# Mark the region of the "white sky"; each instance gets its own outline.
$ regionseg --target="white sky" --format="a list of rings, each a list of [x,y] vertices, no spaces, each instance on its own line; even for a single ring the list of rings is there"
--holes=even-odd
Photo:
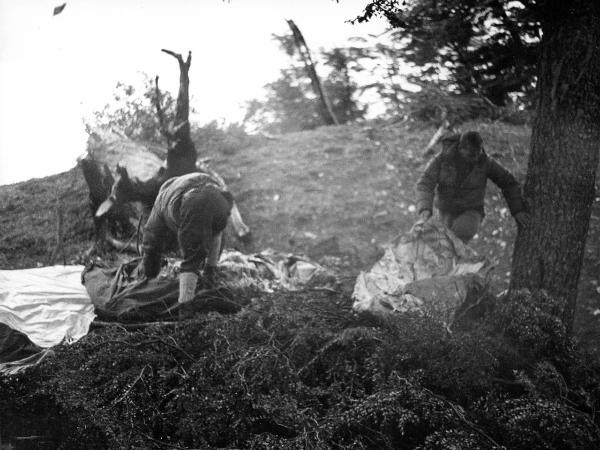
[[[290,62],[271,37],[272,33],[281,34],[289,31],[285,19],[294,19],[312,51],[347,44],[347,37],[381,33],[385,28],[383,21],[353,25],[344,22],[363,11],[366,0],[258,0],[96,0],[69,0],[62,14],[53,17],[52,10],[64,0],[0,0],[0,185],[61,172],[74,166],[77,156],[85,151],[86,138],[81,119],[109,102],[117,81],[137,83],[142,79],[140,72],[160,76],[162,89],[176,95],[179,75],[176,61],[159,50],[164,47],[185,55],[192,50],[190,77],[191,101],[201,123],[213,120],[240,121],[243,116],[242,106],[245,101],[262,95],[264,84],[277,78],[279,70]]]

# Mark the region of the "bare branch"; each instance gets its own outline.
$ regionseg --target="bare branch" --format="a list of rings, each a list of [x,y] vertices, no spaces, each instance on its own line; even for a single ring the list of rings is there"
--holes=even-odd
[[[189,121],[187,120],[181,123],[180,123],[173,127],[173,130],[172,132],[175,136],[185,125],[189,125]]]
[[[434,148],[446,131],[450,128],[451,124],[447,118],[447,110],[443,109],[441,118],[442,122],[440,126],[434,135],[433,135],[423,153],[423,157],[426,158],[430,156],[434,152]]]
[[[180,69],[180,85],[176,105],[175,122],[179,124],[185,122],[187,123],[189,116],[189,76],[188,74],[191,63],[191,50],[188,54],[187,61],[184,62],[182,55],[167,49],[161,49],[161,51],[177,59]],[[177,130],[189,136],[189,127],[182,127]]]
[[[173,134],[169,131],[165,116],[161,106],[161,95],[158,84],[159,78],[158,74],[155,78],[155,104],[159,121],[160,130],[163,135],[169,140],[173,138]]]
[[[161,51],[172,56],[177,59],[180,64],[184,64],[184,62],[181,54],[177,53],[167,49],[161,49]]]
[[[103,328],[116,327],[120,328],[125,331],[132,330],[136,330],[147,327],[178,326],[178,321],[163,321],[145,322],[127,323],[111,322],[95,320],[90,324],[90,329]]]
[[[151,368],[151,366],[147,365],[145,365],[142,369],[140,373],[121,397],[112,404],[111,408],[115,406],[128,396],[133,387],[137,384],[137,382],[141,380],[143,375],[146,368]]]

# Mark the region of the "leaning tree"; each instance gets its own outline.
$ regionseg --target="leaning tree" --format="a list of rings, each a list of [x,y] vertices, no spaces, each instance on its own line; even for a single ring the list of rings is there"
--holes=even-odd
[[[532,218],[530,226],[519,230],[513,254],[511,289],[525,288],[544,289],[564,300],[564,319],[568,326],[572,326],[578,284],[595,191],[595,180],[600,142],[600,1],[594,0],[494,0],[479,3],[495,7],[499,4],[506,9],[518,7],[539,22],[541,40],[538,50],[536,69],[537,76],[535,118],[532,128],[531,146],[524,192]],[[434,2],[423,0],[405,1],[379,0],[369,2],[362,17],[365,21],[377,14],[400,19],[416,5],[428,5],[442,10],[444,6],[455,4],[458,0],[441,0]],[[394,25],[402,26],[402,20],[391,21]],[[513,28],[514,34],[519,32],[518,26]]]

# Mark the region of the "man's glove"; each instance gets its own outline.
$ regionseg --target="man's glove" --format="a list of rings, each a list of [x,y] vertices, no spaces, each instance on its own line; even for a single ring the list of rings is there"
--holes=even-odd
[[[194,299],[198,276],[195,272],[183,272],[179,274],[179,294],[178,303],[185,303],[190,301]]]
[[[419,221],[417,222],[424,223],[431,218],[432,214],[432,213],[430,210],[426,209],[424,210],[422,210],[419,214]]]
[[[431,218],[432,214],[430,210],[422,210],[419,214],[419,218],[415,224],[414,224],[413,229],[416,233],[422,231],[423,225]]]
[[[529,213],[525,212],[526,211],[522,211],[515,214],[514,218],[520,228],[527,228],[529,225],[531,221],[531,217],[530,217]]]

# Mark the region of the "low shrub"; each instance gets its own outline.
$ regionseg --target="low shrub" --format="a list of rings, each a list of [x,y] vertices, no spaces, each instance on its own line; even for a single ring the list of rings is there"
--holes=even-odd
[[[117,326],[94,331],[74,345],[57,347],[56,355],[17,379],[0,380],[0,402],[7,406],[0,413],[0,421],[6,424],[4,415],[42,403],[61,413],[62,448],[79,448],[75,443],[96,441],[106,448],[251,448],[255,449],[346,448],[483,449],[598,448],[600,431],[598,420],[600,364],[568,338],[554,315],[559,304],[543,293],[519,292],[493,302],[486,315],[474,315],[450,333],[443,325],[424,318],[356,316],[350,309],[351,300],[343,295],[314,291],[260,295],[237,315],[223,316],[215,313],[173,325],[147,327],[129,332]]]

